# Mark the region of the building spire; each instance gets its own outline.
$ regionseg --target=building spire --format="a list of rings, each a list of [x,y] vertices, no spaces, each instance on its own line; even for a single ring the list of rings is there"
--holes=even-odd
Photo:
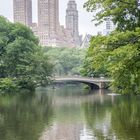
[[[78,27],[79,27],[78,22],[79,22],[78,19],[78,14],[77,5],[75,1],[76,0],[69,0],[68,5],[67,3],[66,18],[66,27],[69,31],[70,30],[74,40],[73,40],[76,46],[79,46],[80,44],[79,30]]]

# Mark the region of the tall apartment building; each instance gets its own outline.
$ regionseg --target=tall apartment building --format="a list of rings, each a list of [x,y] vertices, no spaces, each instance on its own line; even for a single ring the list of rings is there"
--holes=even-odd
[[[78,11],[76,10],[75,12],[76,16],[76,20],[73,21],[76,22],[77,25],[74,31],[73,30],[73,28],[64,28],[64,26],[61,26],[59,22],[59,0],[38,0],[38,24],[36,23],[32,23],[32,0],[13,0],[14,14],[14,22],[19,22],[25,25],[30,27],[32,29],[36,36],[38,36],[40,41],[40,45],[44,46],[61,47],[72,47],[76,46],[75,43],[77,41],[76,37],[78,36],[79,33],[78,32]],[[76,31],[77,35],[74,33],[72,33]]]
[[[73,38],[70,32],[71,31],[66,30],[63,26],[60,26],[59,19],[59,0],[38,0],[38,35],[40,40],[40,44],[44,46],[49,46],[56,47],[60,46],[63,47],[70,46],[74,46],[73,42]]]
[[[80,43],[79,31],[78,26],[79,28],[78,24],[78,14],[77,5],[75,1],[76,0],[69,0],[68,5],[67,3],[66,18],[66,29],[70,30],[72,34],[74,41],[74,42],[76,46],[79,45],[80,45]]]
[[[32,24],[32,0],[13,0],[13,4],[14,18],[14,22],[18,22],[23,24],[27,26],[31,26]]]
[[[50,36],[56,32],[58,28],[59,24],[59,5],[58,0],[38,0],[38,24],[40,32],[44,32],[44,30],[48,32],[48,36]]]
[[[41,44],[43,45],[47,45],[52,44],[49,46],[51,46],[55,45],[57,37],[57,34],[60,26],[59,21],[59,0],[38,0],[38,30],[40,41]]]

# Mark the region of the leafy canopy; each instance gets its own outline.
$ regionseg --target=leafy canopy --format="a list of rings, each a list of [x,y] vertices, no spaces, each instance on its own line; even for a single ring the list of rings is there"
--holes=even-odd
[[[79,75],[80,73],[81,67],[83,63],[84,58],[86,53],[86,50],[85,49],[71,48],[65,48],[61,47],[63,48],[48,48],[44,49],[45,52],[48,57],[50,58],[51,62],[54,66],[54,75],[60,76],[61,75]]]
[[[94,20],[98,20],[98,23],[103,22],[107,18],[111,18],[116,25],[116,30],[109,35],[107,36],[101,36],[93,37],[91,41],[89,50],[88,50],[85,62],[84,68],[86,75],[89,70],[93,73],[102,73],[109,76],[114,80],[112,84],[112,89],[117,92],[126,94],[127,93],[139,94],[140,92],[140,10],[138,6],[137,0],[89,0],[84,5],[87,9],[89,11],[98,10],[95,14]]]
[[[43,52],[42,48],[38,45],[38,40],[30,29],[23,25],[18,23],[14,24],[9,22],[9,21],[2,17],[0,17],[0,76],[1,84],[0,88],[1,90],[3,86],[5,91],[5,89],[10,89],[10,87],[9,83],[11,83],[11,87],[16,84],[18,86],[13,86],[16,88],[25,88],[34,89],[36,85],[41,84],[48,81],[48,77],[52,76],[51,75],[52,70],[52,66],[49,62],[47,57]]]
[[[102,22],[108,18],[108,17],[112,18],[113,22],[117,25],[117,29],[123,31],[128,30],[132,30],[136,27],[140,27],[140,11],[139,7],[138,2],[137,0],[88,0],[84,5],[84,7],[86,7],[88,11],[92,11],[90,12],[96,11],[94,15],[93,20],[99,21],[98,22],[98,24]]]

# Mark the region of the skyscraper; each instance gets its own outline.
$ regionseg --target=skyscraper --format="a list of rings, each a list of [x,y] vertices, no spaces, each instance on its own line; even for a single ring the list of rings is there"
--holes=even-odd
[[[32,0],[13,0],[13,4],[14,16],[14,22],[18,22],[28,26],[31,26],[32,24]]]
[[[59,20],[59,0],[38,0],[38,35],[40,40],[40,44],[43,46],[49,46],[56,47],[60,46],[62,47],[67,46],[71,47],[74,46],[73,41],[73,37],[71,36],[71,32],[60,25]]]
[[[14,14],[14,22],[19,22],[25,25],[30,27],[35,34],[35,35],[39,37],[40,43],[40,45],[44,46],[61,47],[72,47],[77,46],[78,39],[79,35],[78,28],[78,12],[76,7],[74,8],[74,12],[76,19],[75,21],[74,19],[75,26],[71,28],[64,28],[64,26],[60,25],[59,20],[59,0],[38,0],[38,24],[36,23],[32,23],[32,0],[13,0]]]
[[[78,30],[78,14],[77,5],[75,1],[76,0],[69,0],[69,1],[67,5],[66,16],[66,29],[70,30],[72,34],[74,41],[75,45],[80,45],[79,28]]]
[[[57,33],[60,26],[59,21],[59,0],[38,0],[38,27],[40,40],[41,44],[47,45],[48,43],[49,45],[49,42],[55,43],[56,37],[57,39]]]

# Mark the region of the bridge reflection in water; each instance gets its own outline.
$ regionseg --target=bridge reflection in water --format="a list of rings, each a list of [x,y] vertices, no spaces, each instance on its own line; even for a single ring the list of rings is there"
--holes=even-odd
[[[103,78],[98,78],[84,77],[54,77],[53,82],[54,83],[82,83],[86,84],[92,88],[90,89],[102,89],[106,88],[106,86],[107,84],[113,82],[111,81],[114,81],[109,78],[105,78],[101,77]]]

